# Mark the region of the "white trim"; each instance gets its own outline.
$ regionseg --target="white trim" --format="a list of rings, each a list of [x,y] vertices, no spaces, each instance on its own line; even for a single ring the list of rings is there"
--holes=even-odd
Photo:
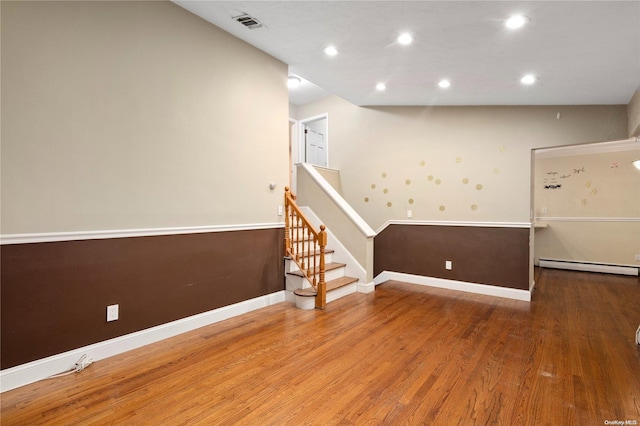
[[[640,218],[628,217],[550,217],[540,216],[535,218],[535,222],[640,222]]]
[[[477,227],[488,227],[511,228],[531,228],[533,223],[527,222],[482,222],[460,221],[435,221],[413,220],[388,220],[378,229],[376,233],[380,233],[386,228],[391,225],[415,225],[438,226],[454,226]]]
[[[335,168],[321,166],[315,165],[309,163],[313,168],[317,169],[321,169],[329,171],[339,172],[339,169],[335,169]],[[303,164],[305,163],[299,163],[299,165]]]
[[[310,117],[298,120],[302,123],[306,123],[308,122],[317,121],[323,119],[328,119],[328,112],[326,112]]]
[[[275,223],[241,224],[185,227],[159,228],[128,229],[122,230],[106,230],[84,231],[41,233],[9,234],[0,235],[0,245],[13,244],[49,242],[119,238],[152,236],[202,233],[223,232],[283,228],[284,222],[277,222]]]
[[[3,370],[0,373],[0,391],[3,392],[41,380],[55,374],[70,370],[78,359],[84,354],[96,361],[103,359],[153,343],[205,326],[285,301],[285,291],[280,291],[224,307],[171,322],[66,352]]]
[[[611,152],[619,152],[640,149],[640,138],[635,137],[624,140],[601,142],[551,147],[549,148],[539,148],[533,149],[534,153],[536,159],[544,158],[565,157],[580,155],[586,155]]]
[[[357,285],[357,292],[360,293],[371,293],[375,291],[375,285],[376,285],[374,281],[366,283],[367,282],[358,282]]]
[[[343,212],[361,232],[366,238],[375,237],[376,233],[346,201],[320,174],[311,164],[305,163],[299,164],[309,175],[314,181],[332,201],[336,206],[340,208]]]
[[[393,280],[434,287],[472,293],[506,298],[524,301],[531,301],[531,291],[511,288],[465,282],[417,275],[388,271],[382,271],[374,280],[375,284],[377,285],[389,280]]]
[[[326,163],[326,167],[329,167],[329,116],[328,112],[317,115],[299,120],[298,122],[299,153],[298,157],[299,159],[298,163],[304,163],[306,160],[304,153],[306,152],[306,142],[304,134],[304,128],[306,124],[312,122],[322,120],[326,120],[325,137],[325,147]]]
[[[569,260],[551,259],[539,259],[539,263],[540,267],[580,271],[605,273],[625,275],[635,276],[639,276],[640,271],[640,267],[635,265],[628,265],[618,264],[620,265],[598,263],[594,262]]]

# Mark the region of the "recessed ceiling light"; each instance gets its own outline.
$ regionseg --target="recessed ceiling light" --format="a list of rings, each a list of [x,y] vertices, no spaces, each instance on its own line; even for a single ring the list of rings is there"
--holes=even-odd
[[[295,88],[299,87],[301,83],[301,79],[299,77],[295,76],[289,76],[288,79],[287,84],[288,88]]]
[[[515,15],[510,17],[505,20],[505,26],[510,29],[515,29],[520,28],[526,24],[528,22],[529,18],[525,16],[521,15]]]
[[[524,76],[523,76],[520,81],[521,83],[526,85],[530,85],[536,82],[537,79],[536,76],[532,75],[533,74],[529,74]]]
[[[335,56],[338,54],[338,50],[333,46],[328,46],[324,49],[324,53],[330,56]]]
[[[446,88],[450,87],[451,84],[449,80],[443,79],[438,84],[438,86],[442,88]]]
[[[376,90],[380,91],[384,91],[386,89],[386,85],[383,83],[378,83],[376,86]]]
[[[404,34],[400,34],[397,38],[398,43],[405,45],[408,45],[412,43],[413,39],[412,35],[408,33],[402,33]]]

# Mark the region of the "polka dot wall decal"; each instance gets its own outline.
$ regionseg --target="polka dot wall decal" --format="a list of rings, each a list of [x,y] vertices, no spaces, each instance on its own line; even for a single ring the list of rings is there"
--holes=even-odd
[[[481,184],[477,184],[475,188],[478,190],[482,190],[483,189],[483,185]]]
[[[391,207],[392,205],[392,203],[391,202],[387,202],[387,207]]]
[[[405,182],[406,185],[410,185],[411,184],[411,180],[407,179]]]
[[[419,162],[421,163],[419,163],[421,167],[424,167],[426,163],[425,162],[423,159],[422,161]]]
[[[381,176],[383,177],[381,178],[386,178],[387,177],[387,173],[385,172],[383,172]]]
[[[414,201],[411,197],[408,201],[409,204],[413,204],[414,202]]]
[[[584,185],[585,185],[585,187],[589,188],[591,185],[591,181],[587,181]]]
[[[597,188],[595,188],[590,192],[592,195],[596,195],[598,192]]]
[[[469,183],[469,179],[467,178],[463,178],[462,181],[463,184],[467,184]]]
[[[446,207],[444,205],[440,205],[439,208],[440,211],[445,211]]]
[[[365,197],[364,200],[364,202],[369,202],[369,198],[367,197]]]
[[[456,163],[460,163],[462,162],[462,158],[460,157],[456,157],[455,161]]]
[[[388,193],[388,189],[386,187],[384,190],[383,188],[383,193],[386,194]]]
[[[432,181],[434,177],[431,175],[430,175],[426,178],[430,181]]]
[[[496,175],[501,173],[500,169],[496,168],[494,168],[493,171],[494,175],[495,173]]]
[[[476,204],[472,204],[471,206],[471,210],[474,211],[475,211],[479,208],[478,207]]]
[[[501,152],[505,152],[506,148],[503,146],[501,146],[497,149]]]
[[[371,184],[371,189],[375,189],[376,187],[376,185],[375,184]]]
[[[441,180],[440,179],[436,179],[435,181],[436,185],[440,185],[441,184]]]
[[[587,205],[587,201],[586,199],[582,199],[581,204],[583,205]]]

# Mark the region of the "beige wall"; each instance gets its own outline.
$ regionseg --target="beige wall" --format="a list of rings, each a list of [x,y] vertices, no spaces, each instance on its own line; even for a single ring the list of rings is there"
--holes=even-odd
[[[276,215],[288,177],[288,105],[286,65],[169,2],[2,2],[2,234],[146,228],[278,222],[282,219]],[[279,182],[278,191],[269,191],[269,181]]]
[[[331,169],[318,166],[313,166],[323,178],[342,196],[342,186],[341,181],[340,174],[339,170]]]
[[[622,265],[640,265],[634,256],[640,253],[640,173],[631,163],[632,159],[640,158],[640,149],[630,149],[625,151],[535,159],[535,209],[538,222],[546,224],[547,228],[537,230],[535,238],[535,258],[581,261]]]
[[[546,158],[537,158],[535,162],[535,196],[536,216],[542,220],[546,217],[575,218],[591,217],[626,218],[640,218],[640,172],[632,165],[631,161],[640,157],[640,149],[631,149],[618,152],[603,152],[596,154],[580,155]],[[541,210],[546,207],[546,213]]]
[[[636,136],[640,136],[640,90],[637,90],[634,94],[632,98],[627,107],[628,113],[628,133],[629,137]]]
[[[621,139],[627,137],[627,111],[625,106],[442,107],[393,107],[371,108],[358,107],[336,97],[330,97],[298,108],[299,119],[328,112],[330,125],[330,166],[340,170],[344,197],[375,230],[390,219],[407,219],[407,209],[412,210],[414,220],[529,222],[530,218],[531,182],[531,152],[533,148]]]
[[[635,260],[635,255],[640,253],[640,221],[553,221],[548,223],[548,227],[543,229],[537,229],[535,233],[535,261],[537,265],[540,259],[563,260],[604,264],[640,266],[640,261]]]
[[[299,107],[297,105],[290,103],[289,104],[289,118],[298,120],[298,111]]]

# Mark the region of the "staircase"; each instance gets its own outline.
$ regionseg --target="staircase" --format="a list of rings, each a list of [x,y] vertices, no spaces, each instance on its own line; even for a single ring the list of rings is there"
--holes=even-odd
[[[350,277],[345,275],[346,264],[334,261],[333,257],[334,252],[327,243],[327,234],[324,225],[320,225],[320,230],[315,229],[295,203],[295,196],[290,192],[289,188],[285,188],[285,270],[287,299],[295,302],[297,307],[301,309],[324,309],[326,304],[357,291],[358,278]]]

